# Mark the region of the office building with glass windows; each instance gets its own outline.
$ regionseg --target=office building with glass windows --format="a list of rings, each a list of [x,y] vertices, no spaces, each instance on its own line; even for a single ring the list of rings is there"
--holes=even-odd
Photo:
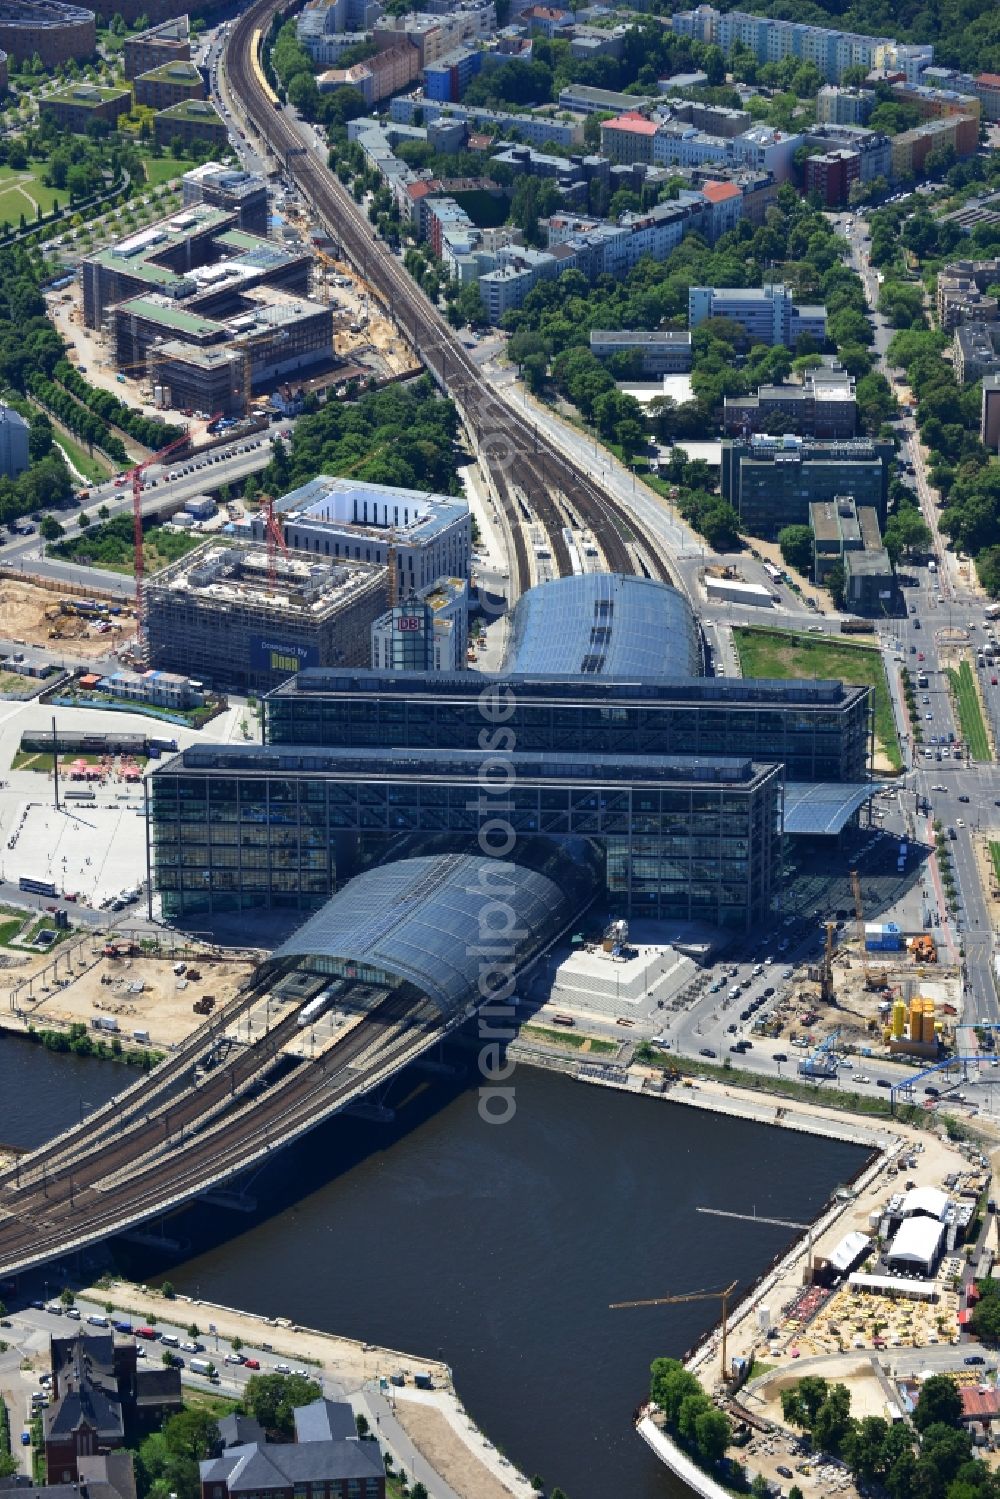
[[[551,582],[524,595],[514,611],[507,658],[500,674],[303,669],[266,698],[263,745],[194,746],[156,768],[146,782],[151,879],[169,919],[262,906],[308,909],[328,899],[345,879],[371,865],[425,852],[429,844],[474,850],[487,827],[507,830],[505,857],[516,865],[519,839],[585,839],[594,847],[609,904],[619,913],[704,922],[744,931],[767,920],[779,887],[782,839],[790,833],[837,834],[872,792],[866,773],[871,744],[870,690],[831,682],[781,682],[704,678],[699,628],[686,598],[657,581],[598,574]]]

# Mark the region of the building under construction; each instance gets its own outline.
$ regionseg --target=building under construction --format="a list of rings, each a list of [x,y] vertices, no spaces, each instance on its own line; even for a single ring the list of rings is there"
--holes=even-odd
[[[131,298],[158,294],[187,309],[194,309],[209,319],[217,314],[218,301],[229,294],[267,286],[299,296],[308,296],[312,258],[305,250],[285,249],[268,240],[238,228],[239,212],[203,202],[189,206],[88,257],[81,266],[85,326],[97,330],[105,326],[111,308]]]
[[[262,543],[211,540],[154,576],[146,586],[146,616],[151,666],[179,672],[219,689],[265,692],[305,666],[367,666],[372,624],[389,604],[387,567],[344,560],[332,563],[295,552],[274,553]]]
[[[158,406],[203,409],[228,415],[244,413],[254,390],[260,391],[288,377],[332,363],[334,316],[329,306],[264,285],[246,292],[236,286],[211,298],[211,314],[204,312],[205,296],[179,301],[158,292],[136,297],[115,306],[111,315],[118,368],[145,373]]]

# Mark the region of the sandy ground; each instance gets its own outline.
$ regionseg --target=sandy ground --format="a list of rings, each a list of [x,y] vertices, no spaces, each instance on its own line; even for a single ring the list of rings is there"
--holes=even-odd
[[[81,957],[70,971],[77,973],[65,987],[53,988],[46,994],[36,985],[34,1006],[21,1002],[35,1026],[51,1022],[88,1024],[98,1015],[116,1018],[124,1038],[139,1030],[148,1032],[151,1045],[163,1049],[184,1039],[206,1019],[192,1010],[193,1002],[206,994],[214,995],[218,1008],[231,999],[251,970],[251,964],[220,962],[201,956],[191,959],[191,965],[202,977],[195,983],[173,974],[173,958],[124,957],[118,960],[94,956],[103,950],[104,942],[81,942]],[[93,965],[80,972],[81,960]],[[133,985],[143,984],[142,992],[133,992]],[[61,979],[67,974],[63,964]]]
[[[114,1306],[144,1319],[152,1306],[162,1321],[188,1319],[187,1307],[201,1309],[189,1314],[202,1326],[210,1319],[222,1338],[242,1337],[247,1353],[267,1342],[277,1357],[297,1361],[302,1354],[348,1388],[389,1373],[430,1373],[436,1387],[451,1389],[450,1373],[445,1365],[413,1355],[296,1326],[283,1319],[271,1319],[180,1295],[172,1302],[164,1302],[153,1293],[143,1294],[135,1284],[114,1281],[110,1287],[81,1292],[82,1297],[100,1302],[111,1301]]]
[[[11,578],[0,578],[0,637],[41,647],[78,660],[87,660],[108,656],[116,642],[130,632],[129,616],[122,616],[126,623],[106,633],[98,633],[94,625],[75,617],[59,616],[58,620],[46,618],[46,611],[56,607],[61,598],[69,598],[70,594],[46,589],[36,584]],[[56,637],[50,638],[52,630],[57,630]]]
[[[467,1448],[442,1414],[432,1406],[406,1399],[395,1401],[395,1416],[420,1452],[450,1487],[465,1499],[510,1499],[510,1493]]]

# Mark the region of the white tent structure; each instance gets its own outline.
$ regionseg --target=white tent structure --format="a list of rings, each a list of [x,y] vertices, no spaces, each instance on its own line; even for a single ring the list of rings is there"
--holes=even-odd
[[[904,1220],[892,1241],[887,1257],[891,1270],[908,1270],[929,1277],[936,1266],[945,1232],[944,1226],[940,1221],[924,1216],[915,1216]]]

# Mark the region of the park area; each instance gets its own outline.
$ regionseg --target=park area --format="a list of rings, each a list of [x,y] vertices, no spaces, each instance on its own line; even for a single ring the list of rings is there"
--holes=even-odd
[[[80,564],[91,565],[105,570],[130,575],[134,572],[134,536],[132,515],[123,514],[103,524],[93,524],[75,536],[71,536],[50,545],[49,554]],[[146,572],[151,573],[186,555],[204,540],[203,535],[160,526],[148,529],[144,535],[143,553]]]
[[[733,637],[739,655],[741,674],[746,677],[841,680],[852,685],[868,685],[874,688],[876,753],[876,769],[901,770],[902,761],[890,694],[880,653],[874,647],[850,643],[841,638],[756,628],[734,628]]]
[[[984,720],[973,670],[969,662],[964,659],[957,669],[948,667],[948,676],[956,705],[962,736],[967,746],[971,759],[980,762],[988,762],[992,759],[988,734]]]
[[[44,215],[51,211],[57,199],[65,204],[68,194],[63,193],[61,199],[59,193],[44,184],[41,179],[47,168],[47,162],[37,162],[20,171],[5,165],[0,167],[0,224],[6,222],[13,228],[18,227],[22,214],[28,224],[35,222],[39,208]]]

